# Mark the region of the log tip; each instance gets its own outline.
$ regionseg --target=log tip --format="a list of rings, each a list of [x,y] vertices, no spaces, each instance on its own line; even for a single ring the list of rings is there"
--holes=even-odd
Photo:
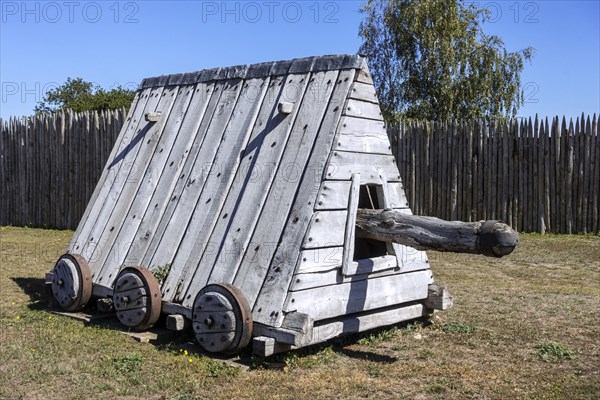
[[[479,247],[482,254],[491,257],[502,257],[512,253],[519,241],[519,234],[509,226],[500,221],[485,221],[481,227],[479,241]]]

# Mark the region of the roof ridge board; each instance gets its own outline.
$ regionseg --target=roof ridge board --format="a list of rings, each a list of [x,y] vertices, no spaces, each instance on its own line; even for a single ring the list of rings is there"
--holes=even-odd
[[[228,67],[203,69],[199,71],[186,73],[180,73],[147,78],[143,79],[140,85],[139,89],[158,86],[194,84],[213,80],[232,79],[244,79],[283,75],[290,73],[295,73],[316,72],[328,70],[343,69],[360,69],[363,63],[364,56],[353,54],[340,54],[338,55],[332,55],[316,56],[277,61],[266,62],[254,64],[237,65]]]

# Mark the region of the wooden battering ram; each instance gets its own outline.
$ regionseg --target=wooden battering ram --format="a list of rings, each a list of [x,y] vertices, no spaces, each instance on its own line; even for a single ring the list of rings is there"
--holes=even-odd
[[[152,327],[164,313],[168,329],[193,329],[198,343],[208,352],[235,353],[252,342],[254,352],[262,356],[322,342],[342,334],[361,331],[423,317],[436,309],[447,309],[452,303],[446,289],[434,284],[425,249],[502,256],[511,252],[518,240],[517,234],[501,222],[449,222],[411,215],[365,59],[356,55],[334,55],[222,68],[145,79],[140,86],[123,127],[66,254],[59,259],[47,279],[57,303],[67,311],[81,310],[94,298],[111,302],[121,323],[135,331]]]

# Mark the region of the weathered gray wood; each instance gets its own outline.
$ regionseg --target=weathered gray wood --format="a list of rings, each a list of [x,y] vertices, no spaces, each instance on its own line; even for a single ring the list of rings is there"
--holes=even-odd
[[[391,155],[391,147],[383,121],[377,121],[366,119],[350,117],[344,117],[341,128],[334,142],[334,150],[339,150],[343,151],[382,154]]]
[[[313,74],[295,124],[264,206],[249,244],[237,270],[233,283],[244,291],[248,296],[252,304],[256,301],[259,285],[264,281],[267,270],[277,248],[277,244],[286,223],[286,218],[279,218],[273,219],[273,215],[289,215],[294,202],[294,198],[297,194],[303,173],[312,174],[316,172],[305,169],[316,140],[323,129],[330,129],[324,125],[327,121],[327,115],[336,105],[336,93],[341,79],[347,79],[347,74],[339,74],[336,70],[325,73]],[[282,245],[290,247],[299,246],[300,243],[286,243]],[[312,179],[318,179],[316,175]]]
[[[319,248],[311,249],[307,249],[302,251],[298,260],[298,265],[296,268],[296,273],[299,274],[317,272],[323,272],[338,269],[342,266],[342,260],[344,252],[344,246],[340,246],[338,247]]]
[[[322,182],[315,207],[315,210],[336,210],[347,209],[351,181],[332,181],[326,180]],[[408,207],[408,204],[404,190],[401,182],[388,182],[389,192],[389,204],[390,208],[403,208]]]
[[[119,207],[114,210],[107,223],[107,228],[98,242],[99,247],[109,249],[98,256],[97,261],[103,267],[96,281],[106,281],[116,276],[120,267],[124,263],[124,259],[127,249],[121,249],[124,243],[129,244],[133,243],[135,232],[140,225],[149,206],[149,202],[156,190],[168,190],[176,178],[174,174],[177,168],[167,163],[172,150],[177,148],[176,141],[185,145],[185,140],[179,137],[180,128],[191,100],[194,87],[180,87],[176,93],[174,103],[171,107],[160,114],[162,121],[157,120],[157,124],[163,123],[163,128],[157,132],[157,138],[153,143],[150,138],[145,143],[150,146],[141,150],[147,153],[139,156],[136,160],[139,170],[136,184],[129,184],[122,192],[119,201]]]
[[[353,174],[352,177],[348,201],[348,208],[346,216],[346,220],[344,242],[344,248],[342,262],[342,274],[346,276],[351,275],[357,271],[351,271],[351,267],[353,266],[354,254],[355,232],[355,223],[359,200],[360,186],[360,174]]]
[[[144,265],[143,259],[153,239],[162,237],[163,231],[158,226],[165,226],[162,216],[174,207],[177,201],[172,201],[174,195],[177,200],[184,188],[201,145],[204,139],[205,132],[200,132],[198,128],[203,120],[213,94],[214,84],[201,83],[194,89],[194,93],[186,114],[189,118],[184,118],[180,131],[188,133],[188,140],[177,140],[169,156],[169,165],[174,164],[175,168],[171,169],[161,178],[165,183],[161,184],[160,190],[155,190],[145,214],[133,238],[128,241],[132,244],[125,254],[122,262],[128,265]]]
[[[147,91],[140,93],[140,99],[134,113],[126,126],[121,133],[122,138],[118,146],[109,159],[107,167],[105,168],[106,180],[98,185],[100,189],[93,203],[90,203],[88,215],[80,224],[74,236],[70,246],[70,252],[81,254],[86,257],[83,251],[92,237],[90,235],[97,222],[99,216],[108,200],[114,198],[113,185],[121,185],[123,184],[128,171],[131,167],[136,154],[130,148],[133,139],[139,132],[138,127],[141,123],[142,116],[145,110],[155,109],[163,91],[162,89],[147,89]],[[93,273],[93,268],[90,264]]]
[[[309,227],[306,236],[302,245],[302,249],[328,247],[344,245],[345,229],[347,218],[347,210],[341,211],[323,211],[315,212],[311,219]]]
[[[453,299],[445,286],[441,286],[436,284],[430,284],[428,287],[428,296],[423,303],[428,309],[437,310],[446,310],[452,307],[453,303]]]
[[[320,185],[320,178],[324,171],[323,161],[330,152],[340,119],[342,115],[348,92],[355,76],[355,71],[350,70],[341,72],[321,126],[322,130],[316,141],[305,169],[294,204],[288,216],[280,243],[299,243],[306,234]],[[260,294],[253,306],[253,316],[255,321],[274,326],[280,326],[283,318],[281,310],[298,258],[300,250],[295,246],[278,246],[272,260],[269,264],[269,270],[266,279],[253,281],[243,287],[244,293]]]
[[[206,130],[205,137],[192,169],[188,175],[187,182],[175,205],[172,216],[166,221],[166,215],[162,218],[167,222],[166,229],[152,253],[147,251],[146,260],[152,254],[149,264],[158,266],[172,264],[171,271],[163,287],[165,300],[171,300],[183,292],[180,284],[188,270],[196,267],[197,263],[187,262],[186,258],[194,247],[206,244],[209,231],[198,225],[206,221],[198,217],[207,215],[203,207],[209,210],[220,204],[219,193],[214,191],[221,186],[214,184],[209,186],[210,182],[222,181],[230,182],[229,170],[220,170],[223,166],[220,160],[230,163],[234,153],[239,157],[239,150],[248,138],[247,130],[241,136],[237,130],[238,139],[230,143],[232,132],[228,127],[236,108],[245,117],[239,119],[238,123],[247,122],[249,117],[253,121],[254,115],[252,102],[245,102],[241,94],[245,86],[242,81],[235,80],[217,84],[221,93],[217,103],[212,103],[199,130]],[[231,144],[229,158],[223,156],[223,146]],[[202,240],[198,240],[198,232],[202,232]],[[217,216],[210,215],[211,219]]]
[[[380,176],[380,172],[383,172],[389,181],[394,182],[400,181],[400,177],[393,155],[387,155],[372,154],[337,151],[333,151],[326,167],[326,179],[335,180],[350,180],[353,173],[360,173],[362,184],[381,184]]]
[[[333,285],[329,286],[295,292],[290,292],[284,308],[285,313],[295,311],[305,313],[313,317],[315,321],[371,310],[396,304],[400,304],[427,298],[427,287],[432,282],[431,271],[426,270],[411,273],[394,275]]]
[[[222,99],[226,91],[235,87],[232,82],[222,81],[209,85],[205,88],[206,97],[202,96],[202,92],[197,90],[199,97],[199,102],[194,104],[202,110],[198,118],[194,120],[193,128],[196,129],[196,138],[186,160],[182,174],[186,174],[183,179],[179,179],[172,193],[169,194],[169,200],[165,210],[161,212],[160,221],[156,227],[154,235],[150,235],[145,246],[140,249],[139,254],[135,256],[142,260],[141,264],[151,268],[165,266],[171,263],[186,228],[189,215],[193,210],[202,190],[205,180],[205,168],[202,168],[203,164],[212,162],[214,146],[205,146],[206,142],[214,143],[220,141],[222,132],[219,128],[224,124],[222,120],[226,118],[224,107],[220,108],[219,118],[213,118],[215,111],[219,105],[226,105],[227,101]],[[170,286],[165,287],[168,281],[183,266],[172,265],[167,281],[163,285],[163,295],[168,302],[172,295]],[[160,247],[162,251],[157,251]]]
[[[295,100],[300,105],[296,115],[290,115],[290,132],[284,134],[290,136],[284,148],[278,147],[279,141],[276,137],[277,130],[270,131],[271,150],[264,151],[262,155],[275,162],[274,168],[264,172],[254,184],[260,188],[256,193],[257,200],[246,194],[245,200],[250,202],[250,207],[256,207],[256,213],[236,215],[233,225],[241,227],[225,239],[223,248],[227,249],[236,244],[240,246],[240,251],[233,254],[225,264],[222,257],[218,258],[210,277],[211,281],[224,280],[244,289],[247,281],[263,280],[268,262],[272,257],[285,222],[285,218],[273,218],[274,215],[287,215],[296,193],[303,168],[309,156],[335,85],[338,74],[337,70],[315,73],[309,77],[289,75],[286,83],[296,83],[295,92],[300,92],[303,88],[298,82],[308,81],[308,85],[301,101],[299,97]],[[238,210],[246,208],[241,202]],[[284,97],[289,97],[284,86]],[[260,158],[256,158],[257,164],[261,163]],[[253,303],[256,298],[248,298]],[[269,188],[268,178],[272,180]],[[269,155],[272,150],[276,153]],[[260,206],[262,202],[262,213]]]
[[[346,109],[346,116],[382,121],[383,119],[379,105],[374,103],[369,102],[360,100],[350,99],[347,104]]]
[[[295,274],[289,289],[291,291],[298,291],[341,284],[392,275],[400,273],[395,256],[391,255],[370,258],[351,262],[347,273],[343,274],[341,268],[327,271],[307,273]],[[424,263],[420,263],[420,269],[427,269],[428,265]]]
[[[191,326],[191,321],[180,314],[171,314],[166,317],[165,324],[167,329],[174,331],[183,331],[189,329]]]
[[[287,99],[296,104],[292,113],[283,115],[273,110],[263,126],[256,126],[256,130],[261,132],[245,149],[241,167],[238,171],[213,228],[209,242],[216,244],[216,251],[205,251],[201,258],[188,259],[188,263],[199,265],[192,276],[185,277],[184,282],[185,297],[184,305],[207,283],[232,282],[242,258],[249,245],[254,247],[250,251],[255,251],[256,247],[265,244],[260,241],[250,244],[251,236],[255,227],[280,164],[287,166],[282,159],[288,140],[296,140],[291,133],[300,114],[306,111],[304,96],[308,89],[309,74],[290,74],[284,78],[280,99]]]
[[[95,273],[94,282],[102,283],[102,281],[108,279],[107,275],[111,275],[109,279],[116,278],[118,267],[103,274],[101,272],[104,260],[110,256],[114,237],[122,225],[126,223],[125,216],[142,181],[148,167],[149,161],[157,146],[171,110],[177,98],[178,88],[171,88],[163,92],[156,108],[165,115],[158,123],[148,122],[137,135],[144,135],[133,139],[127,150],[134,154],[133,156],[125,155],[124,160],[130,161],[131,165],[119,171],[119,177],[112,186],[110,194],[106,200],[100,213],[96,215],[97,221],[90,234],[90,238],[82,250],[85,255],[90,254],[90,266]],[[117,249],[122,252],[127,249]]]
[[[385,209],[393,209],[394,205],[391,200],[393,197],[386,178],[383,174],[380,174],[380,178],[382,183],[378,188],[378,195],[381,200],[382,198],[382,204],[379,205]],[[396,266],[402,266],[402,255],[403,251],[402,246],[396,243],[390,242],[386,242],[386,245],[388,253],[389,254],[396,256],[397,260]]]
[[[164,286],[169,293],[168,298],[172,299],[185,293],[184,282],[197,266],[200,259],[207,246],[211,246],[209,251],[214,251],[218,243],[208,243],[209,234],[226,200],[226,196],[233,184],[237,170],[244,167],[240,154],[246,145],[253,140],[254,125],[265,120],[263,115],[269,115],[276,105],[277,94],[281,88],[276,84],[282,80],[253,79],[246,82],[232,115],[237,116],[226,128],[212,163],[206,165],[206,158],[199,157],[197,162],[204,166],[206,177],[199,175],[197,179],[202,184],[195,192],[186,192],[193,201],[182,199],[182,204],[177,208],[176,213],[189,220],[188,226],[179,228],[172,217],[171,223],[175,229],[180,229],[181,236],[168,240],[179,240],[173,244],[179,247],[172,270]],[[203,232],[203,240],[197,240],[197,232]],[[246,98],[257,96],[255,101],[245,101]],[[216,140],[209,140],[205,146],[209,146]],[[175,256],[174,250],[169,257]]]
[[[481,254],[498,257],[504,256],[511,253],[518,243],[519,235],[506,224],[496,221],[466,223],[457,221],[445,221],[434,217],[412,216],[393,210],[377,210],[359,209],[357,216],[357,235],[383,241],[392,241],[412,247],[416,249]]]
[[[366,83],[356,82],[353,86],[352,90],[350,92],[349,98],[379,104],[375,90],[374,85],[370,83]]]
[[[276,342],[299,347],[303,346],[303,343],[310,342],[312,339],[312,326],[308,333],[305,333],[294,330],[282,328],[276,328],[261,324],[262,323],[254,323],[253,334],[260,337],[269,337],[275,339]]]

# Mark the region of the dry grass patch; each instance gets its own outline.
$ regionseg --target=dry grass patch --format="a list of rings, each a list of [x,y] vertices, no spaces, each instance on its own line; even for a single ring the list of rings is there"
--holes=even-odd
[[[522,235],[522,242],[514,254],[500,260],[474,256],[429,253],[436,281],[448,286],[455,299],[454,309],[436,315],[429,323],[389,328],[341,339],[322,346],[255,361],[253,369],[244,371],[224,365],[220,362],[191,352],[185,355],[180,342],[158,347],[138,343],[124,335],[99,325],[89,325],[47,312],[43,296],[43,277],[66,247],[72,232],[0,227],[0,399],[85,399],[89,398],[132,399],[293,399],[300,398],[323,399],[371,398],[382,399],[463,399],[467,398],[516,399],[595,399],[599,397],[600,333],[600,236],[558,236]],[[286,367],[280,370],[267,369],[278,362]]]

